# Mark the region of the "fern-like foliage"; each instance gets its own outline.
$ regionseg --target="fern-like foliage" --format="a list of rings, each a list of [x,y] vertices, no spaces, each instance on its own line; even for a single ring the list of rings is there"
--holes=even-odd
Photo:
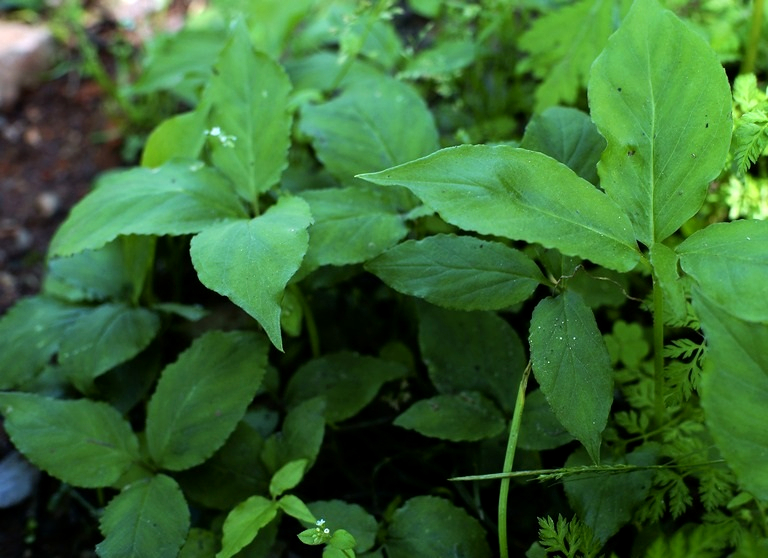
[[[664,400],[668,406],[674,406],[690,399],[693,393],[697,390],[701,376],[702,368],[706,352],[706,346],[703,341],[698,343],[689,339],[680,339],[670,342],[664,349],[664,358],[675,359],[667,367],[665,371],[667,392]]]
[[[728,545],[728,530],[709,524],[707,525],[690,525],[677,531],[670,537],[659,537],[651,545],[645,554],[645,558],[719,558],[722,554],[723,549]]]
[[[539,542],[545,548],[547,555],[569,558],[596,558],[602,546],[594,537],[590,528],[575,517],[568,522],[562,515],[558,515],[557,524],[551,517],[539,518]]]
[[[735,119],[731,150],[738,173],[743,175],[757,160],[765,151],[768,146],[768,99],[765,93],[757,88],[756,77],[752,74],[736,77],[733,94]]]

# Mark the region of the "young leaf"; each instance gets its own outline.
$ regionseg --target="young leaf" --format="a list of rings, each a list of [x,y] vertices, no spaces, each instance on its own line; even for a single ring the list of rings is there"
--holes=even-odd
[[[315,517],[325,519],[330,528],[342,527],[354,537],[356,541],[355,551],[360,552],[366,552],[375,545],[378,528],[377,520],[360,506],[337,500],[313,502],[307,505]]]
[[[768,500],[768,454],[765,449],[768,445],[768,428],[765,418],[765,410],[768,399],[768,354],[765,349],[768,345],[768,324],[748,322],[732,314],[729,309],[712,299],[701,289],[694,287],[692,291],[692,301],[708,343],[707,359],[701,385],[701,398],[707,424],[720,451],[744,488],[763,500]]]
[[[148,406],[146,435],[149,452],[155,462],[163,468],[178,471],[200,464],[221,447],[241,419],[261,383],[265,370],[268,347],[263,338],[253,333],[211,331],[198,338],[174,363],[166,367]]]
[[[100,529],[105,538],[96,548],[98,555],[103,558],[152,558],[158,556],[176,556],[185,540],[190,524],[190,514],[188,506],[180,489],[174,480],[164,475],[157,475],[149,479],[142,480],[128,486],[108,504],[100,521]]]
[[[503,415],[491,401],[476,392],[462,392],[455,395],[441,395],[417,402],[396,418],[393,424],[410,430],[414,430],[425,436],[458,442],[463,441],[476,441],[493,437],[503,432],[506,422]]]
[[[176,158],[187,159],[198,159],[206,140],[206,131],[205,127],[210,107],[206,104],[202,104],[192,111],[173,116],[160,123],[152,132],[147,139],[142,152],[141,167],[152,168],[158,167]]]
[[[89,488],[105,487],[115,483],[132,464],[140,459],[138,441],[129,424],[113,407],[101,402],[86,400],[58,400],[33,394],[0,392],[0,410],[5,418],[4,427],[17,449],[34,464],[51,475],[71,485]]]
[[[382,185],[404,185],[436,211],[443,219],[453,225],[480,233],[539,243],[546,247],[556,248],[566,255],[582,257],[609,268],[624,272],[633,268],[640,259],[629,219],[611,199],[564,165],[543,154],[507,146],[473,146],[466,145],[441,150],[427,157],[376,173],[361,175],[363,179]]]
[[[307,230],[311,222],[310,210],[306,202],[297,197],[284,197],[262,215],[253,219],[232,221],[210,227],[193,238],[190,250],[193,264],[202,283],[209,288],[227,297],[247,312],[262,325],[273,344],[282,351],[282,342],[280,322],[282,296],[287,283],[299,268],[308,246],[309,236]]]
[[[768,242],[768,221],[747,220],[713,224],[693,234],[676,248],[682,269],[696,280],[705,294],[715,302],[728,308],[728,312],[746,321],[768,321],[768,252],[765,247]]]
[[[228,181],[220,174],[197,163],[185,163],[173,162],[153,170],[141,168],[113,172],[100,178],[95,189],[76,205],[51,241],[50,256],[66,256],[88,249],[100,248],[120,235],[178,235],[195,233],[224,220],[248,217]]]
[[[308,523],[313,523],[317,520],[315,517],[306,505],[296,496],[289,494],[279,499],[278,502],[281,510],[300,521]]]
[[[273,498],[277,498],[285,492],[297,486],[303,477],[307,467],[308,459],[299,459],[290,462],[282,466],[273,476],[270,482],[269,489],[269,493]]]
[[[320,451],[325,431],[325,420],[324,416],[325,402],[324,397],[316,397],[300,404],[288,413],[283,423],[281,432],[274,434],[267,439],[261,453],[261,457],[268,470],[273,473],[289,462],[300,459],[308,459],[311,466]]]
[[[468,515],[464,510],[455,506],[446,500],[430,496],[418,496],[409,500],[393,514],[392,521],[387,532],[385,545],[388,558],[413,558],[417,556],[462,556],[466,558],[490,558],[491,554],[483,529],[477,520]]]
[[[288,95],[291,85],[283,69],[266,55],[255,51],[251,45],[249,32],[241,20],[233,26],[231,37],[221,53],[203,100],[211,103],[211,111],[209,115],[211,158],[214,165],[231,179],[239,195],[250,203],[254,203],[257,197],[278,182],[287,162],[287,155],[290,142],[291,115],[288,109]]]
[[[376,275],[397,291],[424,299],[433,304],[447,308],[463,310],[498,310],[508,308],[529,298],[539,284],[545,284],[544,276],[534,262],[521,252],[497,242],[484,241],[473,237],[450,235],[434,235],[419,241],[411,240],[395,246],[366,264],[366,269]]]
[[[230,558],[253,541],[259,531],[271,522],[276,516],[279,509],[278,503],[257,495],[249,498],[237,506],[228,514],[223,526],[222,550],[216,554],[216,558]]]
[[[613,398],[613,381],[610,357],[591,310],[587,307],[579,295],[567,290],[554,298],[549,297],[541,301],[534,310],[531,322],[529,337],[534,374],[552,409],[563,426],[583,444],[595,462],[599,464],[600,454],[601,434],[606,425]]]
[[[662,290],[665,304],[664,309],[669,312],[673,323],[683,323],[687,315],[687,304],[685,290],[679,276],[678,267],[678,255],[669,247],[660,243],[654,243],[650,249],[650,260],[656,277]]]
[[[721,172],[729,148],[731,132],[731,100],[728,79],[716,55],[699,35],[670,12],[660,8],[655,0],[637,0],[603,52],[592,67],[589,85],[589,96],[592,118],[609,144],[598,167],[602,189],[630,216],[638,240],[648,247],[667,238],[699,210],[704,200],[709,182]],[[680,72],[679,68],[695,68],[696,72]]]
[[[373,400],[382,385],[386,382],[401,378],[406,375],[407,369],[398,363],[349,352],[342,352],[327,355],[311,360],[297,370],[290,379],[286,387],[285,398],[288,406],[293,407],[322,393],[326,400],[325,420],[330,423],[336,423],[352,417]]]

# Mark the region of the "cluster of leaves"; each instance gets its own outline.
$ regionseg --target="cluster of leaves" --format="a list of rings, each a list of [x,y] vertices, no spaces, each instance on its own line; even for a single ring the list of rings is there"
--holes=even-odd
[[[719,57],[698,34],[654,0],[579,2],[559,9],[518,13],[505,2],[411,1],[404,10],[388,1],[219,1],[180,30],[151,44],[142,75],[123,95],[170,94],[189,109],[159,123],[144,145],[140,166],[107,173],[73,210],[52,241],[43,293],[18,303],[0,322],[0,408],[13,443],[35,465],[74,489],[108,489],[111,497],[100,516],[99,556],[263,557],[300,544],[323,545],[323,556],[492,556],[489,533],[497,532],[502,557],[513,547],[529,556],[688,555],[698,552],[746,554],[767,545],[768,438],[763,425],[768,343],[768,225],[757,219],[714,224],[686,237],[678,231],[698,212],[729,158],[746,165],[762,151],[760,135],[745,130],[732,145],[732,97]],[[509,479],[522,474],[558,484],[532,487]],[[513,115],[536,111],[522,131]],[[507,499],[518,503],[514,520],[507,517]],[[510,68],[509,49],[526,54]]]

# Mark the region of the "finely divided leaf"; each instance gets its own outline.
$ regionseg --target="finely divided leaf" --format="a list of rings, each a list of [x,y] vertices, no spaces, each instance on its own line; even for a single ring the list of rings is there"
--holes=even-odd
[[[166,469],[178,471],[200,464],[221,447],[239,422],[260,385],[265,371],[268,346],[264,339],[255,333],[210,331],[199,338],[174,363],[166,367],[162,374],[156,390],[148,405],[146,435],[149,452],[156,463]]]
[[[106,506],[100,522],[100,529],[105,538],[96,548],[98,555],[103,558],[153,558],[161,556],[176,556],[185,540],[190,524],[190,514],[188,506],[180,489],[176,482],[168,476],[160,474],[148,479],[142,480],[128,486]]]
[[[589,96],[592,118],[609,144],[598,167],[602,188],[630,217],[638,240],[648,246],[666,239],[699,210],[704,200],[709,182],[721,172],[729,148],[731,133],[731,100],[728,79],[716,55],[699,35],[670,12],[661,9],[655,0],[637,0],[620,27],[593,66],[589,86]]]
[[[768,115],[765,110],[755,110],[742,115],[736,122],[732,140],[733,144],[732,150],[738,173],[744,174],[749,168],[762,154],[768,146]]]
[[[507,146],[470,146],[466,145],[442,150],[427,157],[373,174],[360,175],[365,179],[381,185],[403,185],[436,210],[445,221],[467,230],[537,243],[556,249],[566,255],[582,257],[609,268],[624,272],[633,268],[640,258],[629,219],[613,201],[566,166],[543,154]]]
[[[308,204],[299,197],[284,197],[262,215],[253,219],[233,221],[210,227],[192,239],[190,250],[193,264],[202,283],[209,288],[227,297],[247,312],[262,325],[273,344],[282,351],[280,319],[283,293],[288,282],[299,268],[308,247],[309,237],[307,230],[311,222],[311,216]]]
[[[197,163],[170,163],[154,169],[136,168],[107,174],[98,181],[96,188],[75,206],[52,240],[50,256],[66,256],[88,249],[100,248],[120,235],[136,234],[143,235],[178,235],[195,233],[224,220],[243,218],[247,215],[227,179],[220,174]]]

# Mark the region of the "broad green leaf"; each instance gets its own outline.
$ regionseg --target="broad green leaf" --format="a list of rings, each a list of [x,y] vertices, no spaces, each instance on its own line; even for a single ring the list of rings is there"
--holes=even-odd
[[[307,230],[311,222],[310,210],[306,202],[296,197],[283,197],[262,215],[250,220],[231,221],[210,227],[193,238],[190,250],[193,264],[202,283],[209,288],[229,298],[260,323],[275,346],[282,351],[280,320],[283,292],[288,282],[299,268],[308,247],[309,237]]]
[[[107,505],[100,521],[100,529],[106,540],[97,545],[96,550],[99,556],[105,558],[154,558],[160,556],[176,556],[185,541],[190,524],[190,514],[188,506],[180,489],[175,481],[168,476],[160,474],[148,479],[137,482],[128,486]]]
[[[52,240],[50,250],[50,256],[67,256],[84,250],[100,248],[120,235],[178,235],[195,233],[223,220],[241,218],[247,216],[228,181],[220,174],[197,163],[170,163],[156,169],[136,168],[107,174],[98,181],[96,188],[75,206]]]
[[[262,460],[269,471],[273,473],[289,462],[301,459],[307,459],[312,464],[319,453],[325,430],[325,419],[323,414],[325,407],[325,399],[321,397],[316,397],[300,404],[288,413],[283,423],[281,431],[272,435],[266,440],[261,455]]]
[[[269,493],[273,498],[277,498],[285,492],[297,486],[301,481],[307,468],[308,459],[299,459],[287,463],[275,472],[269,484]]]
[[[278,503],[257,495],[249,498],[237,506],[228,514],[223,526],[222,550],[216,554],[216,558],[230,558],[253,541],[259,531],[272,521],[276,516],[279,509]]]
[[[108,303],[91,308],[65,331],[61,333],[61,343],[58,356],[58,361],[70,381],[79,389],[84,390],[89,388],[95,378],[133,357],[146,348],[155,337],[160,327],[160,320],[155,313],[143,308],[135,308],[122,303],[112,304]]]
[[[341,71],[338,54],[326,50],[322,50],[305,56],[286,59],[284,65],[297,92],[303,92],[308,95],[313,95],[317,90],[331,93],[340,87],[345,88],[352,84],[368,80],[382,79],[382,72],[371,65],[359,59],[354,60],[343,75],[340,82],[335,82]]]
[[[89,312],[89,308],[67,304],[55,299],[43,295],[19,300],[4,316],[0,317],[0,389],[12,389],[32,380],[43,370],[59,349],[63,332],[67,331],[78,319]]]
[[[493,437],[504,431],[506,424],[504,416],[492,402],[477,392],[463,392],[453,395],[441,395],[418,401],[397,417],[393,424],[419,433],[425,436],[458,442],[463,441],[476,441]]]
[[[354,537],[357,543],[355,547],[356,552],[365,552],[375,545],[378,526],[376,519],[360,506],[338,500],[311,502],[308,506],[314,516],[325,520],[325,524],[333,531],[339,528],[346,530]]]
[[[138,441],[129,424],[113,407],[101,402],[86,400],[58,400],[32,394],[0,392],[0,410],[4,418],[4,427],[17,449],[37,467],[68,484],[88,488],[106,487],[116,482],[132,464],[140,459]]]
[[[603,544],[624,525],[630,521],[635,507],[645,499],[652,485],[654,470],[640,470],[610,474],[598,471],[588,474],[567,476],[563,481],[564,488],[572,507],[580,519],[592,529],[594,536]],[[658,456],[656,448],[651,445],[640,447],[624,457],[604,455],[602,461],[603,465],[624,464],[639,466],[655,465]],[[593,460],[580,448],[570,456],[566,462],[566,467],[585,467],[591,465]]]
[[[615,202],[564,165],[541,153],[505,146],[472,146],[466,145],[441,150],[427,157],[373,174],[360,175],[375,184],[405,186],[441,215],[443,219],[453,225],[480,233],[539,243],[548,248],[556,248],[565,255],[582,257],[609,268],[624,272],[632,269],[640,259],[630,222]]]
[[[404,70],[400,71],[399,78],[413,80],[426,78],[441,81],[453,76],[474,62],[478,53],[479,45],[467,38],[462,39],[451,39],[441,40],[431,47],[421,51],[408,62]]]
[[[388,77],[382,77],[352,84],[339,96],[323,104],[306,106],[302,111],[299,127],[302,132],[310,137],[318,157],[328,171],[344,183],[350,183],[356,174],[380,170],[424,156],[438,149],[438,136],[433,118],[424,101],[410,86]]]
[[[746,321],[768,321],[768,230],[768,221],[746,220],[711,225],[693,234],[676,248],[682,269],[696,280],[705,294],[720,305],[728,308],[728,312]]]
[[[534,21],[530,29],[520,37],[520,47],[531,55],[530,61],[524,64],[539,78],[544,78],[536,91],[536,113],[557,103],[574,104],[580,89],[586,86],[591,65],[603,49],[616,24],[616,18],[626,11],[627,0],[581,0],[572,4],[550,11]]]
[[[288,96],[291,85],[283,69],[265,54],[254,51],[247,30],[242,22],[238,22],[234,27],[229,41],[221,53],[203,100],[212,104],[208,120],[212,163],[232,180],[239,195],[253,205],[260,193],[265,192],[278,182],[286,166],[292,117],[288,109]]]
[[[700,288],[694,287],[692,293],[692,301],[707,340],[707,365],[702,376],[701,397],[706,422],[720,451],[744,488],[763,501],[768,501],[768,423],[765,418],[768,398],[768,324],[748,322],[730,313],[728,308],[711,299]]]
[[[376,275],[398,292],[422,298],[433,304],[447,308],[462,310],[498,310],[508,308],[529,298],[538,285],[546,283],[544,276],[534,262],[523,253],[498,242],[486,241],[467,236],[445,235],[434,235],[419,241],[409,240],[390,249],[366,264],[366,269]]]
[[[526,127],[520,146],[522,148],[543,153],[566,165],[582,178],[594,184],[598,183],[597,167],[601,154],[606,146],[606,142],[597,130],[589,115],[573,108],[551,107],[540,114],[534,115]]]
[[[388,558],[408,558],[433,556],[437,557],[460,556],[467,558],[490,558],[491,554],[484,531],[479,522],[470,516],[462,509],[441,498],[429,496],[418,496],[409,500],[394,513],[387,534],[385,545]]]
[[[548,403],[544,394],[539,388],[526,395],[518,442],[518,447],[523,449],[539,451],[557,448],[573,440],[573,436],[561,425]]]
[[[687,317],[687,304],[685,292],[678,270],[678,256],[674,250],[663,244],[655,243],[650,247],[650,259],[654,273],[662,290],[665,310],[674,323],[682,323]]]
[[[353,536],[349,532],[344,529],[336,529],[333,533],[328,543],[328,547],[332,549],[345,550],[351,550],[356,546],[356,542]],[[339,558],[345,558],[349,554],[342,553],[338,553]],[[326,553],[324,552],[324,557]]]
[[[306,258],[307,262],[313,267],[321,265],[346,265],[360,263],[373,258],[402,239],[408,232],[403,218],[398,212],[398,205],[394,199],[383,192],[371,188],[351,187],[304,191],[301,195],[309,204],[314,221],[310,231],[309,249]]]
[[[312,523],[316,522],[315,517],[306,505],[296,496],[290,494],[284,496],[277,501],[281,510],[287,514],[299,520],[299,521]]]
[[[511,413],[514,407],[519,382],[526,364],[525,352],[521,341],[509,324],[493,313],[451,311],[424,304],[419,307],[419,344],[423,360],[427,367],[430,379],[441,394],[453,394],[463,391],[477,391],[496,400],[504,412]]]
[[[176,471],[190,468],[203,462],[222,446],[243,416],[260,385],[265,371],[268,348],[261,336],[248,332],[228,332],[210,331],[199,338],[171,364],[163,371],[156,390],[148,404],[146,433],[148,450],[153,460],[163,468]]]
[[[599,463],[601,439],[601,434],[605,427],[613,398],[613,379],[610,357],[592,312],[579,295],[569,290],[554,298],[550,297],[543,300],[536,306],[531,320],[529,340],[534,374],[555,415],[564,427],[583,444],[595,462]]]
[[[209,107],[205,104],[199,106],[196,110],[172,116],[159,124],[152,132],[147,139],[142,152],[141,161],[141,167],[152,168],[158,167],[176,158],[187,159],[197,159],[206,141],[206,125]]]
[[[216,537],[213,532],[200,528],[194,527],[190,529],[186,540],[179,552],[178,558],[214,558],[218,543]]]
[[[731,129],[731,99],[728,79],[715,54],[701,37],[673,14],[660,8],[655,0],[637,0],[606,48],[592,67],[589,88],[589,96],[592,118],[609,144],[598,167],[602,188],[630,217],[638,240],[649,247],[667,238],[699,210],[705,198],[709,182],[721,172],[730,145]],[[679,68],[688,68],[696,71],[681,72]]]
[[[326,399],[325,420],[330,423],[337,423],[352,417],[372,401],[384,383],[404,377],[408,371],[399,363],[350,352],[341,352],[326,355],[309,361],[295,372],[288,382],[285,393],[285,399],[288,406],[293,407],[320,394]]]

